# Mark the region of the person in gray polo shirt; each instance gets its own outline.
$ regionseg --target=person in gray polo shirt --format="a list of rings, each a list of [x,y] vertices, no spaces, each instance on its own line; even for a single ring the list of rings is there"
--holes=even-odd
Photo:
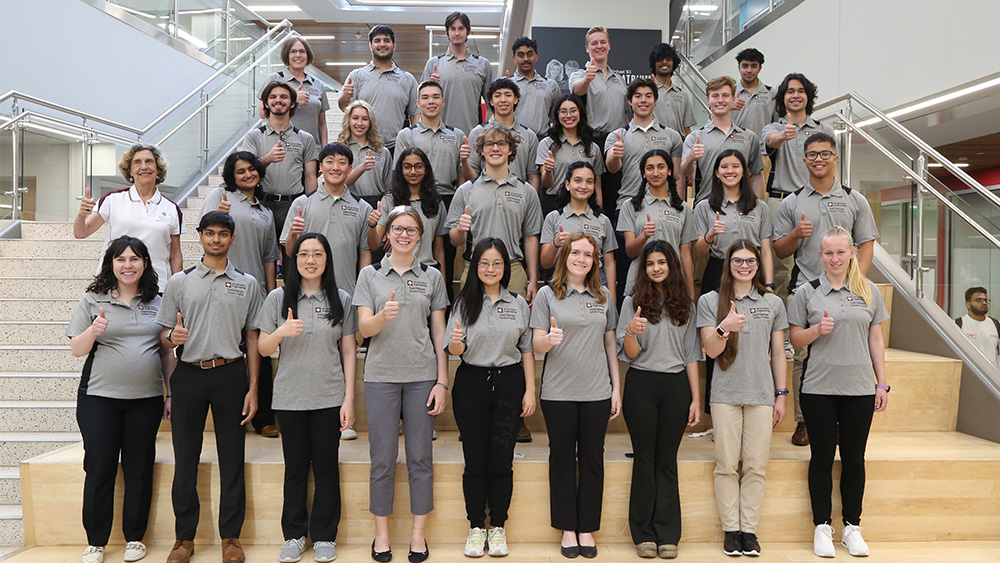
[[[492,123],[499,123],[509,128],[517,138],[518,146],[514,159],[510,163],[510,169],[521,181],[530,184],[537,192],[540,186],[539,165],[535,162],[538,145],[537,137],[533,132],[515,119],[515,108],[520,104],[521,96],[518,86],[509,78],[499,78],[489,85],[487,102],[493,113],[487,124],[477,126],[469,134],[470,142],[476,145],[486,126]],[[478,177],[484,166],[482,153],[477,150],[469,158],[469,165]]]
[[[621,397],[615,334],[617,314],[608,289],[601,286],[596,243],[592,237],[577,231],[570,236],[560,250],[552,284],[541,288],[533,306],[530,325],[533,330],[533,351],[545,355],[540,401],[549,435],[549,477],[551,526],[562,531],[561,552],[566,557],[584,556],[590,559],[598,554],[593,533],[600,528],[604,478],[604,443],[608,421],[621,414]]]
[[[798,347],[808,347],[807,368],[803,371],[800,398],[810,436],[809,490],[815,529],[813,550],[818,557],[834,557],[832,517],[832,473],[835,455],[839,448],[841,464],[840,485],[844,528],[842,542],[852,556],[869,556],[869,549],[861,534],[860,521],[865,484],[865,450],[874,413],[886,410],[890,388],[886,380],[884,339],[881,326],[889,317],[878,288],[865,277],[861,269],[855,243],[849,231],[837,226],[821,234],[820,251],[824,272],[817,278],[797,289],[789,305],[788,314],[792,344]]]
[[[605,27],[595,26],[588,30],[585,37],[585,46],[590,59],[585,69],[578,69],[568,77],[571,91],[581,97],[586,96],[587,110],[591,124],[595,131],[607,135],[624,126],[628,121],[626,101],[626,84],[624,78],[617,72],[608,67],[608,58],[611,48],[609,35]]]
[[[444,121],[466,132],[483,122],[481,107],[481,100],[488,100],[488,86],[493,82],[495,74],[492,64],[484,57],[470,52],[467,39],[471,32],[471,23],[467,14],[456,11],[449,14],[444,21],[449,44],[447,53],[432,57],[426,63],[421,76],[421,82],[432,81],[441,84],[444,97],[449,100],[443,115]]]
[[[587,161],[598,175],[595,181],[595,193],[598,204],[603,207],[606,201],[603,197],[601,178],[605,171],[605,159],[600,147],[594,141],[595,135],[587,120],[585,105],[579,97],[571,93],[560,98],[552,116],[553,123],[546,136],[539,142],[536,162],[540,167],[542,189],[539,194],[543,216],[558,208],[559,197],[564,185],[568,167],[578,161]],[[613,207],[613,201],[607,202],[609,208]]]
[[[736,55],[740,77],[735,96],[733,110],[731,114],[734,124],[760,135],[766,125],[774,122],[780,115],[775,112],[775,89],[758,79],[764,63],[764,55],[756,49],[749,48],[741,51]],[[770,168],[765,162],[765,168]]]
[[[289,210],[280,240],[287,247],[294,247],[298,236],[307,232],[322,233],[332,245],[335,277],[339,287],[351,294],[354,290],[357,272],[371,263],[371,254],[368,244],[368,219],[372,209],[368,203],[354,196],[346,187],[345,182],[352,169],[353,152],[343,143],[332,143],[323,148],[320,154],[323,187],[312,194],[301,196],[295,200]]]
[[[345,430],[353,425],[356,357],[357,316],[349,294],[336,286],[331,248],[325,236],[318,233],[308,233],[298,238],[291,254],[297,265],[286,272],[285,285],[268,295],[256,319],[261,332],[259,343],[260,352],[268,357],[282,348],[274,384],[274,406],[283,429],[284,493],[281,523],[285,542],[278,559],[292,562],[300,557],[308,534],[312,540],[316,561],[332,561],[336,558],[335,545],[341,513],[340,480],[338,456],[339,441],[331,429]],[[307,512],[307,487],[310,468],[315,482],[311,520]]]
[[[519,86],[521,93],[521,99],[515,111],[516,119],[535,133],[540,141],[549,129],[550,118],[562,93],[557,82],[537,72],[535,66],[538,60],[538,46],[536,41],[527,37],[520,37],[514,41],[511,48],[517,70],[509,77]]]
[[[395,146],[396,134],[406,126],[415,124],[419,116],[419,110],[417,104],[417,82],[412,74],[399,68],[393,60],[396,45],[394,31],[387,25],[375,25],[368,34],[372,56],[372,62],[350,72],[344,84],[338,105],[343,112],[353,100],[365,100],[373,106],[375,120],[380,126],[379,132],[384,144],[391,152]]]
[[[686,426],[696,424],[700,421],[699,362],[701,353],[694,321],[694,308],[676,250],[663,240],[652,240],[644,246],[640,255],[641,268],[636,280],[636,294],[624,298],[617,328],[618,355],[620,359],[630,363],[623,396],[623,407],[634,453],[629,506],[629,528],[640,557],[676,557],[681,533],[681,510],[677,474],[677,452]]]
[[[314,52],[305,39],[300,36],[295,36],[285,40],[280,52],[281,61],[287,66],[285,70],[272,73],[264,81],[265,86],[274,81],[289,83],[296,91],[296,110],[292,120],[293,125],[312,136],[317,146],[324,146],[328,141],[328,133],[326,119],[326,113],[330,108],[325,85],[317,78],[306,73],[305,68],[314,63]],[[260,109],[263,110],[264,100]],[[267,117],[265,113],[262,117]]]
[[[161,344],[168,348],[176,348],[179,361],[171,377],[172,408],[171,421],[175,466],[172,490],[176,540],[168,559],[172,563],[187,562],[190,558],[200,514],[197,478],[205,424],[209,406],[212,410],[220,476],[219,532],[222,538],[223,561],[243,561],[245,557],[239,539],[245,515],[246,491],[244,476],[245,433],[242,426],[251,421],[257,408],[257,393],[260,356],[257,347],[258,330],[254,321],[263,300],[263,294],[254,278],[236,269],[227,256],[233,240],[234,222],[229,214],[212,210],[200,219],[198,231],[204,254],[199,264],[171,276],[155,321],[162,327]]]
[[[661,42],[650,51],[648,59],[649,66],[656,84],[658,92],[654,113],[656,120],[663,126],[674,130],[682,137],[690,133],[690,128],[696,123],[690,98],[688,94],[682,90],[678,84],[672,82],[672,78],[681,61],[679,56],[671,45]]]
[[[414,515],[410,545],[410,560],[423,562],[430,552],[424,534],[428,514],[433,510],[433,470],[432,449],[433,417],[444,410],[449,378],[447,353],[444,349],[447,299],[442,276],[437,270],[416,261],[414,252],[424,230],[419,214],[413,208],[400,206],[391,210],[386,224],[391,250],[379,263],[367,266],[360,273],[353,302],[357,309],[361,336],[372,339],[365,359],[364,394],[368,419],[371,464],[369,509],[375,518],[375,538],[372,545],[372,556],[377,561],[389,561],[391,554],[389,543],[389,517],[392,513],[399,440],[398,433],[400,411],[404,420],[407,471],[409,475],[410,511]]]
[[[345,182],[353,194],[367,202],[374,207],[389,189],[392,173],[392,155],[382,142],[379,128],[374,118],[374,108],[362,99],[350,103],[345,113],[342,130],[337,140],[350,148],[353,154],[353,162],[356,164]]]
[[[123,236],[109,243],[100,270],[77,305],[66,331],[74,357],[88,356],[80,378],[76,414],[85,449],[83,499],[83,522],[89,545],[81,560],[88,563],[101,561],[113,524],[115,483],[120,459],[125,481],[122,527],[126,542],[125,561],[135,561],[145,556],[146,548],[142,541],[146,531],[152,497],[156,434],[162,417],[168,417],[170,412],[169,376],[173,368],[168,351],[160,345],[160,328],[155,319],[161,300],[158,294],[157,276],[145,244],[136,237]]]
[[[786,361],[784,353],[784,332],[787,327],[784,305],[779,297],[765,290],[760,248],[750,239],[739,239],[732,244],[726,254],[720,289],[703,294],[698,303],[698,324],[707,357],[715,359],[718,367],[713,376],[711,402],[716,451],[715,486],[716,499],[724,533],[723,551],[728,555],[760,555],[760,547],[756,534],[765,493],[766,475],[772,428],[782,423],[786,410]]]

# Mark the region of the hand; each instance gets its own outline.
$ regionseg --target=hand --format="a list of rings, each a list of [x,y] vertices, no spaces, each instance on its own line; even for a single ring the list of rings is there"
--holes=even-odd
[[[285,149],[280,141],[268,152],[264,156],[264,160],[266,160],[266,163],[274,163],[283,161],[285,157]]]
[[[628,322],[627,326],[628,332],[637,335],[644,333],[647,326],[647,319],[641,316],[641,306],[636,309],[635,316]]]
[[[461,329],[460,322],[457,318],[456,321],[456,328],[452,330],[451,335],[451,342],[457,344],[463,344],[464,340],[464,331]]]
[[[554,171],[555,161],[554,155],[551,150],[548,150],[548,155],[547,159],[543,163],[543,168],[550,173]]]
[[[570,233],[566,232],[561,224],[559,226],[559,232],[553,240],[553,245],[558,248],[562,246],[569,237]]]
[[[656,230],[656,225],[653,221],[649,212],[646,212],[646,221],[644,224],[642,233],[647,239],[655,236]]]
[[[745,105],[745,100],[739,97],[737,97],[734,102],[734,106],[733,109],[737,111],[743,109]]]
[[[593,81],[596,77],[597,68],[596,63],[592,56],[585,71],[585,80],[588,84]]]
[[[529,305],[529,306],[533,304],[534,298],[536,297],[538,289],[538,282],[529,280],[526,287],[525,298]]]
[[[170,336],[170,342],[176,346],[179,346],[185,344],[189,335],[189,331],[183,325],[181,313],[177,313],[177,322]]]
[[[297,236],[303,234],[305,230],[305,221],[302,215],[302,210],[301,206],[297,206],[297,214],[293,219],[289,233]]]
[[[343,431],[352,427],[355,422],[355,413],[353,401],[346,401],[346,399],[340,408],[340,430]]]
[[[829,316],[828,310],[824,310],[824,313],[819,325],[818,324],[819,335],[825,335],[829,334],[833,331],[835,323],[833,317]]]
[[[795,138],[797,134],[798,129],[796,125],[792,122],[791,116],[789,113],[786,117],[786,124],[783,131],[783,135],[785,140],[791,140]]]
[[[231,204],[227,198],[227,192],[224,190],[222,194],[222,199],[220,202],[217,210],[224,213],[229,213],[231,208]]]
[[[85,189],[85,193],[80,205],[80,214],[85,216],[90,214],[94,210],[96,206],[97,201],[91,198],[91,190],[89,187]]]
[[[463,142],[460,147],[459,152],[460,160],[464,162],[468,160],[471,156],[472,152],[471,146],[469,144],[468,137],[463,135]]]
[[[888,392],[882,389],[877,388],[875,395],[875,405],[874,412],[880,412],[885,411],[887,407],[888,397]]]
[[[368,220],[368,224],[370,228],[372,228],[377,225],[381,218],[382,214],[381,205],[381,201],[379,201],[376,208],[370,214]]]
[[[695,142],[689,154],[690,161],[696,161],[700,159],[704,156],[705,152],[705,146],[701,142],[699,133],[696,137]]]
[[[363,170],[368,171],[374,169],[376,162],[376,158],[372,154],[371,150],[369,149],[365,158],[362,164]]]
[[[254,415],[256,412],[258,407],[257,398],[257,390],[250,390],[245,397],[242,413],[244,417],[240,424],[241,426],[245,425],[252,420]]]
[[[92,323],[91,328],[92,332],[95,336],[99,336],[104,334],[108,325],[108,322],[105,316],[105,311],[103,307],[99,307],[99,314]]]
[[[615,158],[622,159],[624,158],[624,145],[620,131],[617,134],[617,141],[613,145],[612,150],[612,154]]]
[[[342,95],[350,99],[354,97],[355,88],[352,83],[352,79],[349,75],[346,82],[343,86],[342,91]]]
[[[620,393],[616,388],[612,393],[611,400],[611,407],[609,416],[608,421],[612,420],[620,415],[622,411],[622,401]]]
[[[717,235],[725,233],[726,227],[725,222],[721,220],[719,212],[716,212],[716,217],[714,222],[711,228],[705,237],[705,241],[711,244],[714,240]]]
[[[523,418],[530,416],[536,411],[536,400],[533,391],[527,391],[522,398],[522,411],[520,416]]]
[[[690,427],[696,426],[700,422],[701,418],[701,410],[699,405],[697,401],[692,401],[689,407],[689,416],[687,424]]]
[[[744,328],[746,321],[745,315],[739,314],[734,301],[731,301],[731,310],[719,325],[727,332],[739,332]]]
[[[458,226],[459,230],[465,232],[469,232],[471,229],[472,216],[471,218],[469,207],[465,206],[464,212],[461,216]]]
[[[441,83],[441,78],[439,74],[438,73],[438,69],[437,64],[434,64],[433,68],[433,72],[430,76],[430,80],[433,81]]]
[[[796,226],[791,233],[791,235],[799,239],[805,239],[812,235],[813,231],[813,227],[811,221],[807,221],[805,212],[802,212],[800,220],[797,222]]]
[[[172,407],[172,400],[170,397],[166,397],[164,400],[163,412],[162,417],[163,420],[168,421],[171,419]]]
[[[388,321],[396,318],[399,313],[399,309],[400,305],[395,299],[395,291],[393,291],[390,296],[388,301],[384,304],[383,312],[384,318]]]
[[[505,74],[505,78],[510,79],[510,72],[508,69]]]
[[[779,395],[775,400],[772,417],[772,428],[778,427],[783,421],[785,417],[786,411],[785,399],[786,395]]]
[[[428,414],[435,416],[441,414],[444,410],[446,402],[446,392],[444,388],[439,385],[435,384],[430,392],[428,400],[426,404],[428,408]]]
[[[300,107],[308,104],[310,97],[309,93],[304,89],[305,84],[303,82],[296,91],[296,105]]]
[[[558,328],[556,320],[554,317],[550,317],[551,326],[547,336],[549,342],[552,347],[559,345],[563,340],[563,329]]]
[[[278,329],[282,338],[293,338],[302,334],[304,328],[304,324],[302,320],[294,318],[292,309],[289,307],[287,318],[283,324]]]

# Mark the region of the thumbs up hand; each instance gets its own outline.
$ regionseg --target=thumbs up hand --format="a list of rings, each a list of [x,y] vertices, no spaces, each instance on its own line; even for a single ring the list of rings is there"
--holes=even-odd
[[[177,322],[171,333],[169,340],[176,346],[183,345],[187,340],[190,332],[183,325],[182,317],[181,313],[177,313]]]
[[[811,221],[807,221],[805,212],[802,212],[800,220],[797,223],[791,234],[797,238],[802,239],[807,238],[813,234],[813,227]]]
[[[739,332],[745,327],[746,319],[745,315],[739,314],[734,301],[731,301],[731,308],[728,314],[719,325],[724,330],[727,332]]]
[[[300,107],[305,105],[309,103],[310,96],[309,92],[304,89],[305,84],[303,82],[296,90],[296,105]]]
[[[642,235],[648,239],[654,237],[656,232],[656,225],[653,221],[650,213],[648,211],[646,214],[646,221],[643,226]]]
[[[797,134],[798,129],[796,125],[792,122],[790,113],[786,117],[787,122],[786,123],[783,133],[785,140],[791,140],[795,138]]]
[[[222,198],[220,202],[218,207],[218,211],[226,213],[230,213],[229,212],[231,208],[231,204],[228,200],[227,193],[224,189],[222,193]]]
[[[353,98],[355,90],[354,86],[352,83],[352,79],[349,75],[346,82],[343,86],[342,91],[342,96],[349,98]]]
[[[376,158],[372,155],[372,151],[369,149],[365,158],[362,165],[363,170],[367,171],[371,170],[375,167],[376,163]]]
[[[596,63],[593,57],[591,56],[589,63],[585,71],[585,80],[588,84],[593,81],[596,77],[597,67]]]
[[[89,187],[85,188],[85,192],[83,197],[81,201],[80,210],[80,214],[84,216],[88,215],[92,212],[95,207],[97,202],[91,198],[91,190]]]
[[[433,81],[441,83],[441,77],[439,73],[438,72],[438,65],[434,63],[433,68],[433,72],[430,76],[430,80]]]
[[[689,156],[692,161],[696,161],[700,159],[704,156],[705,152],[705,146],[701,142],[700,134],[697,134],[696,137],[695,142],[689,155]]]
[[[705,237],[705,241],[710,244],[712,243],[717,235],[724,233],[726,229],[725,222],[721,220],[720,213],[716,212],[715,220],[712,226],[708,232]]]
[[[106,329],[108,325],[108,322],[105,316],[105,311],[103,307],[99,307],[99,314],[92,323],[91,328],[94,336],[99,336],[105,333]]]
[[[464,340],[464,332],[461,327],[459,319],[456,319],[456,328],[452,330],[451,335],[451,342],[458,344],[462,344]]]
[[[278,141],[271,150],[266,153],[262,159],[265,164],[280,162],[284,160],[286,151],[281,141]]]
[[[563,334],[563,330],[558,327],[555,317],[550,317],[550,321],[551,325],[547,336],[549,341],[550,346],[554,347],[562,343],[564,335]]]
[[[465,232],[469,232],[471,229],[472,217],[470,213],[469,207],[466,205],[463,213],[460,218],[458,226],[459,230]]]
[[[384,304],[383,313],[386,320],[396,319],[399,313],[400,304],[395,299],[396,292],[393,291],[390,296],[388,301]]]
[[[552,149],[548,150],[548,155],[547,159],[543,162],[543,166],[545,170],[551,173],[554,169],[555,163],[555,159],[551,150]]]
[[[468,136],[463,136],[463,142],[460,147],[459,152],[460,160],[463,162],[467,161],[470,157],[472,153],[472,150],[468,140]]]
[[[829,316],[828,310],[824,310],[823,316],[818,326],[819,334],[824,335],[830,334],[834,328],[834,321],[833,317]]]
[[[627,325],[627,332],[636,335],[643,334],[647,326],[647,319],[641,316],[641,307],[637,307],[635,314]]]
[[[302,215],[302,210],[301,206],[297,206],[297,213],[291,224],[290,233],[297,236],[302,234],[305,230],[305,221]]]
[[[615,158],[619,159],[623,159],[625,152],[625,148],[620,131],[617,134],[617,139],[612,148],[612,154]]]
[[[370,228],[374,228],[380,220],[382,215],[381,205],[381,201],[379,201],[376,208],[370,214],[368,220],[368,224]]]
[[[562,246],[568,238],[570,233],[566,232],[560,223],[558,233],[553,240],[553,245],[558,248]]]
[[[734,100],[734,104],[733,108],[736,112],[744,108],[746,103],[744,99],[740,97],[738,97]]]
[[[288,308],[287,317],[284,323],[279,328],[281,337],[286,337],[291,338],[296,337],[302,334],[304,327],[303,321],[299,319],[295,319],[291,308]]]

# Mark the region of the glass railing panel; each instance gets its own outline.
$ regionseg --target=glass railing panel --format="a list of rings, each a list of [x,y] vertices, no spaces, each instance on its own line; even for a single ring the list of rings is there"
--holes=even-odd
[[[10,130],[0,130],[0,221],[10,220],[14,218],[14,208],[13,187],[15,184],[13,173],[12,136],[14,133]],[[5,122],[10,118],[10,114],[0,114],[0,122]]]
[[[19,158],[18,176],[15,180],[22,190],[19,200],[19,218],[23,220],[62,221],[76,213],[79,207],[78,197],[83,194],[84,184],[83,137],[79,134],[60,132],[56,129],[31,124],[17,132],[19,149],[15,158]]]
[[[703,60],[725,44],[724,32],[725,24],[723,15],[726,2],[722,0],[691,0],[685,3],[678,28],[689,50],[686,54],[693,61],[698,62]]]
[[[696,122],[696,127],[699,127],[710,119],[710,114],[705,101],[705,89],[706,83],[682,63],[678,70],[674,74],[672,80],[679,83],[683,91],[689,97],[693,110]]]
[[[238,79],[237,83],[219,94],[212,103],[207,113],[208,125],[208,147],[210,151],[210,158],[220,150],[226,150],[235,132],[245,130],[247,126],[258,120],[257,104],[255,96],[256,92],[252,87],[253,78],[252,73],[248,73]]]

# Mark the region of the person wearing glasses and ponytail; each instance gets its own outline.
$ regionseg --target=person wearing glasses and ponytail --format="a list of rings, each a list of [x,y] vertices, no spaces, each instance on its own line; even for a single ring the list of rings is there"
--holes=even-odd
[[[772,428],[781,423],[785,416],[786,376],[786,359],[784,353],[784,331],[787,327],[785,308],[780,298],[766,290],[761,248],[753,240],[739,239],[731,244],[726,254],[719,288],[701,296],[698,306],[698,324],[707,357],[715,359],[715,376],[712,406],[716,461],[714,473],[715,495],[724,533],[723,552],[731,556],[759,556],[760,549],[756,534],[765,493],[767,467]]]
[[[874,412],[885,411],[890,388],[886,381],[884,340],[881,326],[889,317],[880,292],[862,273],[855,242],[850,232],[841,227],[834,227],[823,234],[820,241],[820,255],[824,271],[819,277],[800,286],[789,304],[788,317],[792,345],[809,349],[804,363],[800,399],[803,415],[809,429],[811,454],[808,479],[815,531],[814,552],[819,557],[835,557],[831,512],[832,472],[835,453],[839,445],[841,464],[840,485],[844,528],[842,542],[852,556],[868,556],[870,551],[861,534],[860,521],[865,484],[865,450]]]

